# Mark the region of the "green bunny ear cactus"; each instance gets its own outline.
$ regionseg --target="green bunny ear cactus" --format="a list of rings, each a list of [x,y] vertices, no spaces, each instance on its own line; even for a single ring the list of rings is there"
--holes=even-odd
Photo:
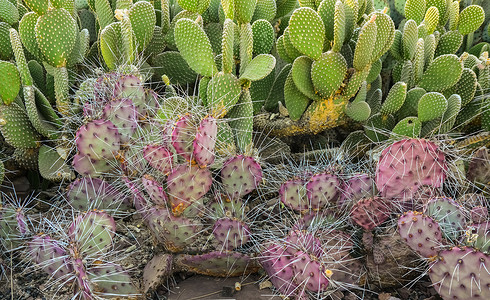
[[[312,9],[305,6],[294,11],[289,22],[289,27],[290,39],[296,49],[300,51],[301,53],[310,57],[315,60],[320,58],[323,49],[325,34],[325,30],[323,22],[319,15]]]
[[[8,24],[12,26],[12,25],[16,24],[19,20],[19,12],[16,6],[12,4],[9,0],[0,0],[0,21],[6,22]]]
[[[339,89],[345,78],[347,71],[347,63],[342,55],[336,52],[328,51],[322,55],[320,59],[313,62],[311,72],[312,81],[315,88],[315,92],[325,98],[329,97]]]
[[[276,61],[275,57],[269,54],[260,54],[253,59],[246,67],[244,73],[240,76],[240,80],[245,80],[256,81],[264,78],[274,69]]]
[[[442,94],[435,92],[429,92],[422,96],[419,101],[417,109],[418,111],[418,117],[421,122],[431,121],[442,116],[445,112],[448,106],[448,102],[446,98]]]
[[[416,117],[408,117],[404,119],[403,119],[396,124],[392,131],[392,132],[397,135],[410,137],[411,138],[415,138],[420,136],[422,125],[421,121]]]
[[[0,105],[0,131],[8,144],[15,148],[21,148],[25,149],[30,148],[37,148],[40,146],[40,142],[42,138],[33,127],[24,109],[15,103],[8,105]]]
[[[131,8],[129,12],[129,17],[136,41],[138,51],[141,51],[147,47],[151,40],[153,36],[154,30],[156,23],[156,17],[155,10],[152,4],[148,2],[144,1],[139,1],[134,4]]]
[[[410,19],[414,20],[417,24],[420,24],[423,20],[425,15],[426,9],[426,0],[407,0],[405,5],[405,9],[404,10],[406,19]]]
[[[360,122],[365,121],[369,118],[371,113],[371,109],[368,103],[364,101],[361,101],[357,102],[349,103],[345,111],[346,115],[353,119],[354,120]]]
[[[437,7],[433,6],[431,6],[427,11],[425,16],[424,19],[424,24],[426,25],[427,33],[428,34],[432,34],[436,28],[440,21],[440,11]]]
[[[251,23],[253,15],[256,7],[257,1],[258,0],[234,0],[235,14],[236,19],[239,24]]]
[[[211,115],[218,118],[223,116],[238,102],[241,89],[238,79],[233,75],[229,73],[220,72],[213,76],[207,87],[207,100]]]
[[[459,16],[459,23],[458,30],[462,35],[466,35],[471,33],[475,31],[482,25],[485,20],[485,12],[481,6],[477,5],[470,5],[461,12]]]
[[[354,55],[353,64],[354,68],[360,71],[364,69],[368,65],[372,64],[373,51],[375,44],[373,41],[376,41],[377,30],[377,26],[375,20],[377,15],[373,15],[369,21],[364,24],[360,31]]]
[[[188,11],[196,12],[200,14],[203,14],[209,6],[210,2],[210,0],[177,0],[178,3],[180,7]]]
[[[0,99],[4,104],[8,105],[12,103],[18,95],[20,88],[20,75],[16,66],[9,62],[4,61],[0,61]]]
[[[260,19],[255,21],[252,25],[253,39],[253,52],[255,55],[262,54],[269,54],[274,44],[274,35],[275,37],[274,29],[271,24],[271,23],[263,19]]]
[[[407,84],[404,82],[396,82],[392,87],[389,92],[387,97],[381,108],[380,114],[387,115],[392,114],[399,110],[403,105],[406,98],[407,90]]]
[[[196,72],[204,76],[211,77],[218,72],[213,56],[211,44],[205,32],[199,24],[189,19],[180,19],[177,23],[174,31],[175,41],[180,52],[191,68]]]
[[[246,152],[250,147],[252,143],[253,121],[253,105],[249,90],[247,89],[242,91],[239,100],[236,104],[230,111],[227,116],[231,118],[229,122],[230,126],[233,130],[238,148],[243,152]]]
[[[222,71],[225,73],[231,73],[235,64],[234,57],[234,45],[235,23],[230,19],[226,19],[223,26],[222,47]]]
[[[460,78],[463,71],[463,64],[456,55],[450,54],[446,54],[438,57],[434,60],[432,62],[424,73],[418,85],[420,87],[428,91],[442,91],[452,86],[457,83]],[[447,70],[451,70],[451,72],[447,72]]]
[[[113,23],[103,29],[100,34],[100,50],[105,63],[110,70],[114,70],[121,57],[122,53],[120,46],[122,44],[121,35],[121,30],[120,23],[116,22],[118,23]]]
[[[285,104],[289,114],[289,118],[294,121],[299,120],[303,114],[310,103],[310,99],[298,89],[293,80],[292,70],[287,77],[284,86],[284,96]]]
[[[62,8],[50,9],[47,13],[39,17],[38,21],[35,28],[36,32],[36,39],[45,60],[51,65],[55,67],[65,67],[75,44],[77,35],[78,34],[76,22],[68,11]]]
[[[75,178],[75,174],[60,156],[56,150],[52,148],[45,145],[42,145],[39,150],[38,163],[40,173],[42,177],[46,179],[51,181],[60,182],[64,180],[72,180]]]
[[[315,93],[315,89],[311,77],[311,71],[313,60],[306,56],[302,56],[297,58],[296,58],[293,64],[291,72],[291,76],[297,89],[303,93],[307,97],[314,100],[319,100],[322,98]]]
[[[38,43],[36,39],[36,33],[35,29],[39,16],[39,15],[33,12],[29,12],[23,16],[19,24],[19,35],[25,48],[33,55],[38,59],[42,59],[42,54],[39,48]]]

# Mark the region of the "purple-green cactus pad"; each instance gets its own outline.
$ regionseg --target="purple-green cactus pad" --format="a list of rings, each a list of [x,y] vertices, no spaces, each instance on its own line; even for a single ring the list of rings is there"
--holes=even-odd
[[[340,194],[341,183],[338,177],[335,175],[327,173],[321,173],[312,176],[306,185],[307,195],[308,200],[309,204],[309,209],[316,210],[321,209],[326,206],[336,204],[338,198]]]
[[[308,210],[308,204],[306,196],[307,192],[305,184],[305,181],[299,178],[297,178],[284,182],[281,186],[279,190],[280,199],[283,204],[292,209],[296,211],[304,211]]]
[[[300,287],[312,292],[320,292],[325,290],[328,286],[329,282],[329,278],[333,273],[329,270],[320,262],[315,258],[310,256],[309,254],[302,251],[296,252],[292,261],[293,270],[295,274],[294,283]]]
[[[85,264],[81,258],[76,258],[72,260],[72,265],[74,270],[76,283],[75,288],[75,294],[80,295],[81,299],[92,299],[93,297],[92,289],[88,274],[86,270]]]
[[[182,251],[196,241],[203,225],[196,220],[188,219],[181,216],[177,217],[168,212],[167,208],[162,208],[154,207],[149,210],[148,215],[148,221],[149,227],[156,239],[162,243],[168,251],[175,253],[181,252]]]
[[[85,257],[93,255],[99,255],[108,248],[108,246],[112,244],[112,240],[115,234],[116,228],[115,220],[108,214],[102,211],[93,210],[80,215],[74,220],[69,229],[68,233],[71,239],[77,243],[78,251]]]
[[[251,232],[248,225],[241,221],[233,219],[227,218],[221,218],[216,221],[213,228],[213,233],[215,237],[219,244],[219,248],[222,250],[232,250],[240,247],[245,244],[249,241]]]
[[[284,243],[286,246],[286,252],[290,255],[294,256],[295,252],[302,251],[312,255],[316,257],[321,257],[323,253],[322,245],[319,239],[316,238],[312,233],[302,230],[295,230],[290,232],[288,236],[285,238]]]
[[[215,149],[217,133],[218,128],[216,119],[210,116],[208,116],[201,121],[198,128],[193,144],[193,157],[196,162],[201,166],[205,167],[210,165],[214,162],[215,156]]]
[[[338,202],[339,206],[345,205],[349,206],[358,201],[364,198],[369,198],[374,196],[375,192],[375,183],[373,179],[370,175],[366,174],[355,174],[346,181],[343,184],[340,198]]]
[[[490,150],[485,147],[482,147],[473,153],[471,160],[468,167],[467,175],[467,179],[477,184],[489,185],[490,180]]]
[[[435,197],[429,200],[424,210],[425,214],[431,217],[438,222],[445,237],[453,241],[457,241],[462,233],[466,227],[466,219],[463,213],[461,206],[452,199],[447,197]]]
[[[123,209],[127,208],[125,204],[127,201],[125,195],[120,192],[111,184],[101,179],[88,177],[83,177],[77,179],[69,185],[68,190],[66,195],[67,199],[74,208],[79,211],[86,211],[91,209],[110,210]]]
[[[173,214],[179,216],[185,209],[185,208],[205,195],[209,190],[212,184],[212,175],[208,169],[202,169],[196,166],[191,166],[187,164],[181,164],[173,169],[169,175],[167,181],[167,190]]]
[[[187,114],[183,116],[175,123],[173,132],[172,133],[172,145],[178,154],[185,158],[186,160],[191,161],[193,152],[193,145],[196,135],[196,129],[191,115]]]
[[[489,217],[489,213],[487,208],[479,205],[472,208],[470,212],[472,222],[475,223],[482,223],[488,220],[490,220]]]
[[[51,237],[47,235],[35,235],[28,244],[29,251],[29,255],[34,263],[41,267],[44,271],[55,279],[57,279],[68,275],[72,271],[71,266],[68,262],[68,257],[65,250],[60,246],[56,240],[51,239]]]
[[[148,263],[145,267],[143,273],[143,292],[146,293],[151,290],[155,290],[159,286],[168,278],[172,275],[173,255],[169,254],[161,254],[153,257]]]
[[[133,103],[130,99],[126,98],[112,100],[104,106],[101,119],[106,119],[111,121],[115,125],[117,129],[120,134],[120,142],[124,144],[128,143],[131,137],[135,131],[138,125],[138,118],[136,109]]]
[[[294,274],[292,263],[293,259],[292,255],[285,251],[286,248],[279,241],[272,241],[264,244],[264,251],[261,252],[261,256],[259,257],[259,261],[269,277],[269,279],[274,286],[281,294],[289,296],[296,292],[298,290],[298,286],[293,282]]]
[[[162,185],[149,175],[144,175],[141,180],[144,188],[146,192],[150,197],[150,198],[154,204],[161,206],[166,206],[168,199],[168,198],[164,190]]]
[[[72,165],[76,172],[85,177],[98,177],[110,173],[115,170],[116,166],[120,163],[115,159],[94,159],[84,155],[77,153],[73,158]]]
[[[225,162],[221,171],[221,177],[224,188],[228,196],[232,199],[237,199],[246,195],[255,190],[262,180],[263,175],[261,166],[255,159],[249,156],[238,155]]]
[[[441,251],[437,260],[430,265],[429,276],[433,284],[435,289],[444,300],[452,300],[456,299],[465,300],[475,300],[490,299],[490,256],[474,249],[469,247],[455,248]]]
[[[10,250],[14,249],[21,245],[24,235],[27,231],[27,220],[22,209],[16,208],[12,206],[8,205],[2,207],[1,202],[0,203],[0,247],[3,246],[7,249]]]
[[[412,249],[422,256],[428,258],[433,257],[437,255],[442,245],[442,233],[439,224],[430,217],[426,216],[419,212],[414,211],[410,211],[405,213],[398,219],[398,231],[400,235],[408,245]]]
[[[166,174],[170,172],[172,168],[173,164],[173,156],[171,151],[164,146],[158,145],[146,145],[143,150],[143,154],[145,159],[150,165],[152,167],[160,171],[161,173]]]
[[[388,219],[391,212],[391,208],[387,202],[381,198],[376,197],[359,200],[352,208],[350,214],[352,220],[357,224],[363,228],[368,231],[373,229],[381,224]]]
[[[114,298],[121,297],[128,298],[135,297],[140,294],[133,284],[130,275],[119,265],[113,263],[105,262],[87,269],[90,281],[93,287],[94,293],[96,295],[103,298]]]
[[[132,195],[132,201],[130,201],[138,212],[138,213],[142,214],[143,220],[147,221],[148,220],[147,215],[149,206],[150,208],[150,203],[139,189],[136,184],[127,177],[123,176],[122,180],[126,186],[129,190],[131,195]]]
[[[99,120],[94,120],[80,127],[76,133],[76,144],[80,154],[96,160],[107,159],[113,159],[117,154],[120,148],[120,134],[114,124],[110,120],[97,119]]]
[[[200,274],[218,277],[230,277],[251,274],[257,272],[259,268],[255,260],[254,260],[249,256],[242,253],[230,251],[215,251],[204,254],[198,255],[181,255],[177,257],[176,262],[178,266],[190,271]]]
[[[131,99],[139,115],[145,115],[147,111],[146,102],[146,95],[145,90],[141,81],[139,78],[133,75],[125,75],[120,77],[114,85],[113,96],[116,99],[128,98]]]
[[[446,176],[447,165],[444,153],[432,142],[421,139],[405,139],[394,143],[383,150],[378,162],[376,172],[376,185],[382,197],[390,199],[396,199],[403,202],[411,199],[420,186],[426,185],[438,188],[442,186]]]

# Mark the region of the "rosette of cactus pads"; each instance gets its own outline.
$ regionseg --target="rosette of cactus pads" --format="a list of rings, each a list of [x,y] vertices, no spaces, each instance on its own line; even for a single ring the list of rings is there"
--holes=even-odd
[[[408,204],[418,189],[425,185],[435,188],[441,188],[446,176],[447,165],[444,153],[440,150],[436,144],[430,141],[422,139],[405,139],[396,142],[383,150],[379,159],[377,166],[375,179],[378,190],[384,198],[402,202],[400,204]]]
[[[450,249],[441,251],[438,258],[430,265],[429,276],[433,284],[435,289],[444,300],[455,299],[475,300],[482,299],[490,299],[490,265],[489,267],[490,256],[482,252],[469,247],[454,247]]]

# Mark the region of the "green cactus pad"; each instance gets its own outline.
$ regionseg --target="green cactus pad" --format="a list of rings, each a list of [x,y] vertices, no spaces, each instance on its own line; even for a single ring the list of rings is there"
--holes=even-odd
[[[33,11],[37,13],[38,15],[42,15],[44,14],[48,11],[49,3],[48,1],[44,0],[25,0],[26,5]]]
[[[459,79],[458,83],[444,92],[445,96],[449,96],[456,93],[460,95],[462,100],[462,105],[463,107],[467,104],[474,99],[477,87],[477,77],[474,71],[468,68],[464,68],[460,79]]]
[[[0,100],[2,100],[4,104],[8,105],[12,103],[18,95],[20,88],[20,75],[16,66],[9,62],[4,61],[0,61]]]
[[[122,50],[120,45],[122,44],[120,23],[112,23],[111,25],[107,26],[101,31],[100,36],[100,50],[103,58],[108,68],[112,70],[116,68],[116,66],[120,59],[122,55]]]
[[[346,33],[345,34],[346,14],[344,5],[341,1],[337,1],[335,5],[334,22],[334,42],[332,47],[332,51],[338,52],[341,49],[344,42]]]
[[[90,277],[95,286],[96,292],[94,293],[102,298],[113,297],[117,295],[126,298],[133,298],[141,294],[139,292],[134,286],[130,275],[124,271],[122,267],[113,263],[104,262],[103,264],[99,264],[91,268]]]
[[[419,37],[416,47],[415,55],[413,61],[413,66],[412,83],[417,83],[423,75],[425,63],[424,59],[425,51],[424,43],[424,39],[420,38]]]
[[[252,143],[253,121],[253,105],[249,90],[243,90],[239,97],[239,101],[232,108],[227,115],[230,119],[229,124],[233,131],[238,149],[242,152],[244,152],[249,149]]]
[[[417,110],[419,99],[427,92],[423,89],[418,87],[410,90],[407,93],[405,101],[403,104],[403,106],[399,109],[397,113],[398,119],[403,119],[410,116],[416,116],[417,114]]]
[[[270,52],[274,44],[274,29],[268,21],[261,19],[255,21],[252,25],[253,39],[253,51],[254,55],[271,53]]]
[[[396,124],[392,131],[395,135],[404,136],[412,138],[416,138],[419,137],[420,133],[421,133],[422,125],[421,121],[416,117],[408,117],[404,119],[403,119]]]
[[[441,124],[439,131],[439,133],[447,133],[451,131],[456,121],[456,118],[460,111],[462,106],[462,102],[461,97],[457,94],[452,94],[447,100],[447,104],[448,102],[447,108],[442,117]]]
[[[77,217],[70,227],[69,232],[70,237],[79,243],[79,251],[84,257],[103,253],[111,244],[116,230],[116,224],[113,218],[105,212],[101,211],[93,210]]]
[[[332,41],[334,40],[334,22],[335,8],[336,0],[324,0],[326,1],[321,1],[320,5],[318,7],[318,13],[322,20],[324,24],[325,31],[325,35],[327,40]]]
[[[0,21],[2,21],[12,26],[12,25],[16,24],[19,20],[19,12],[16,6],[13,4],[8,0],[0,0]]]
[[[15,29],[11,28],[9,31],[10,36],[10,40],[14,54],[15,60],[21,77],[22,85],[32,85],[33,83],[32,78],[29,71],[26,59],[24,55],[24,51],[21,43],[19,35]]]
[[[356,121],[361,122],[365,121],[369,118],[371,113],[371,109],[368,103],[364,101],[361,101],[353,103],[349,103],[345,110],[346,115]]]
[[[44,56],[44,59],[51,65],[57,67],[65,67],[75,44],[77,35],[77,24],[68,11],[62,8],[52,9],[40,17],[36,25],[36,38],[40,49]]]
[[[441,55],[448,54],[454,54],[459,49],[463,42],[463,35],[458,31],[448,31],[441,36],[436,48],[435,55],[436,57]]]
[[[477,5],[471,5],[462,10],[459,16],[459,23],[458,30],[462,35],[466,35],[475,31],[482,25],[485,20],[485,12],[481,6]]]
[[[225,73],[231,73],[234,65],[235,65],[234,56],[234,39],[235,23],[230,19],[226,19],[223,26],[222,50],[223,57],[222,60],[222,71]]]
[[[276,18],[279,18],[285,16],[295,8],[297,4],[297,0],[276,0],[276,8],[277,6]]]
[[[435,92],[429,92],[422,96],[419,101],[417,109],[418,111],[418,117],[421,122],[425,122],[428,121],[433,120],[442,116],[446,110],[448,106],[448,102],[446,98],[442,94]]]
[[[13,52],[12,47],[10,41],[10,35],[9,33],[10,25],[4,22],[0,22],[0,60],[8,60],[13,56]]]
[[[261,19],[269,21],[271,21],[275,18],[277,11],[276,5],[276,1],[274,0],[257,0],[257,2],[254,13],[252,18],[252,22],[255,23],[255,21]]]
[[[60,121],[57,115],[51,106],[49,102],[37,87],[31,86],[25,86],[23,89],[25,107],[26,107],[27,114],[34,128],[42,135],[53,139],[59,135],[59,132],[57,132],[57,125],[60,125]]]
[[[376,40],[377,32],[377,26],[375,21],[376,17],[374,15],[369,21],[365,23],[360,32],[359,35],[354,54],[353,65],[356,70],[362,70],[368,65],[372,63],[373,51],[375,45],[376,44],[372,42]]]
[[[312,66],[311,75],[312,81],[315,88],[315,92],[326,98],[330,97],[335,92],[339,89],[345,78],[347,71],[347,64],[343,56],[335,52],[329,51],[324,53],[319,60],[313,62]]]
[[[269,54],[261,54],[257,56],[248,64],[243,73],[240,77],[240,80],[245,80],[256,81],[264,78],[274,69],[276,61],[275,57]]]
[[[181,8],[182,8],[188,11],[195,12],[201,14],[203,14],[209,6],[210,2],[210,0],[178,0],[177,2]]]
[[[161,78],[162,75],[167,75],[170,80],[171,84],[185,84],[195,82],[198,77],[197,73],[192,70],[179,52],[175,51],[166,51],[154,57],[153,60],[152,66],[156,68],[155,73]]]
[[[38,59],[42,59],[42,54],[39,48],[37,43],[36,36],[35,27],[39,17],[40,16],[33,12],[29,12],[23,16],[19,24],[19,33],[22,43],[27,50]]]
[[[452,86],[457,83],[461,76],[463,69],[463,64],[459,60],[457,56],[451,54],[447,54],[438,57],[434,60],[432,62],[427,69],[418,85],[428,91],[442,91]],[[451,72],[447,72],[447,70],[451,70]]]
[[[248,65],[251,61],[253,56],[253,34],[251,26],[249,23],[239,25],[239,37],[239,43],[236,44],[239,45],[240,67],[239,74],[242,75],[246,70]]]
[[[323,22],[319,15],[312,8],[303,7],[294,11],[289,22],[289,27],[290,39],[296,49],[300,51],[301,53],[310,57],[313,59],[319,59],[322,54],[325,36],[325,30]]]
[[[257,1],[258,0],[234,0],[235,12],[235,17],[239,24],[243,24],[250,23],[252,19],[256,7]]]
[[[220,72],[214,76],[211,80],[208,85],[207,92],[207,97],[208,105],[211,114],[215,117],[222,117],[238,102],[241,89],[238,79],[233,75],[228,73],[224,73]]]
[[[423,20],[425,15],[426,9],[426,0],[407,0],[405,6],[405,11],[404,9],[406,19],[410,19],[414,20],[417,24],[420,24]]]
[[[174,34],[176,44],[181,54],[193,70],[201,75],[210,77],[218,72],[214,60],[211,44],[203,29],[195,22],[189,19],[181,19],[176,23]]]
[[[289,113],[289,118],[294,121],[299,120],[303,114],[310,103],[310,99],[298,89],[293,80],[292,71],[291,71],[286,79],[284,86],[284,99],[286,107]]]
[[[402,107],[406,97],[407,91],[407,84],[404,82],[396,82],[392,87],[389,92],[387,97],[381,108],[381,114],[387,115],[392,114],[399,110]]]
[[[377,26],[376,42],[373,51],[373,55],[371,61],[375,61],[381,58],[392,46],[394,42],[395,36],[395,25],[392,19],[388,15],[381,13],[373,13],[376,17],[375,21]]]
[[[320,100],[321,98],[316,94],[311,77],[311,69],[313,61],[309,57],[305,56],[300,57],[296,58],[293,64],[292,69],[292,78],[295,84],[296,88],[309,98],[315,100]]]
[[[152,4],[148,2],[144,1],[139,1],[134,4],[131,8],[129,12],[129,17],[131,21],[131,26],[134,32],[134,38],[135,36],[138,51],[141,51],[147,47],[153,36],[154,28],[156,24],[156,17],[155,10]]]
[[[412,20],[408,20],[405,24],[402,38],[403,46],[403,56],[404,58],[409,60],[413,59],[415,53],[417,41],[418,39],[418,31],[417,24]]]
[[[54,149],[48,146],[44,145],[40,147],[39,152],[38,161],[39,171],[42,177],[48,180],[57,182],[73,180],[75,177],[75,175],[68,165],[65,164],[65,160],[59,156],[58,152]]]
[[[393,44],[392,45],[390,49],[390,54],[397,60],[402,60],[403,52],[403,40],[402,42],[403,35],[401,31],[400,30],[396,30],[394,36]]]
[[[26,112],[20,106],[15,103],[8,105],[0,105],[0,131],[8,144],[15,148],[35,148],[39,147],[42,137],[39,135],[30,122]]]
[[[222,50],[222,44],[223,28],[221,24],[219,23],[209,23],[204,26],[204,30],[210,41],[212,46],[213,52],[216,55],[220,54]]]
[[[104,29],[114,21],[114,13],[108,0],[95,0],[95,10],[97,18],[97,21],[99,25],[99,28]]]
[[[290,58],[285,48],[284,43],[284,35],[281,35],[276,41],[276,50],[282,60],[288,63],[293,63],[294,59]]]
[[[295,48],[291,41],[289,30],[289,27],[287,27],[284,32],[283,37],[284,37],[282,40],[284,45],[284,49],[287,54],[287,57],[289,57],[291,61],[291,62],[298,57],[302,55],[303,55],[300,51]]]
[[[427,36],[424,40],[424,68],[427,68],[432,62],[434,58],[436,48],[437,44],[435,37],[433,34]]]
[[[437,7],[431,6],[427,11],[425,16],[424,19],[424,24],[426,25],[427,33],[428,34],[432,34],[436,28],[439,23],[440,19],[440,12]]]

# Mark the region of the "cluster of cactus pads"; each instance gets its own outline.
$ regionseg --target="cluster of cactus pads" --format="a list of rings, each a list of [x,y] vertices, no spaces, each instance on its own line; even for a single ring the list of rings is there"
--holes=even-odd
[[[66,285],[77,299],[139,299],[159,290],[174,273],[185,272],[222,277],[248,275],[259,271],[278,294],[293,299],[338,299],[379,287],[396,287],[426,277],[443,299],[490,299],[490,218],[489,214],[490,148],[490,0],[152,0],[0,0],[0,198],[0,284],[4,268],[15,268],[19,260],[45,273],[57,293]],[[152,241],[146,241],[154,250],[146,266],[125,270],[118,246],[127,222],[140,222]],[[324,149],[327,142],[341,148],[307,162],[288,157],[279,164],[264,153],[277,146],[296,152],[303,139]],[[16,180],[26,178],[39,195],[30,197],[3,194]],[[259,143],[267,144],[263,153]]]

